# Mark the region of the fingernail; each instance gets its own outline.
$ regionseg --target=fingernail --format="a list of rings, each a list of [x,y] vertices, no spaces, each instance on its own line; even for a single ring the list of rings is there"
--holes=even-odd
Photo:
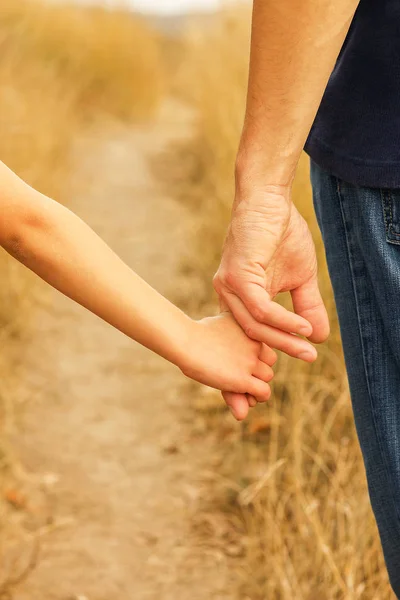
[[[317,358],[316,357],[315,353],[308,351],[304,351],[298,354],[298,356],[299,359],[309,362],[309,361],[313,361]]]

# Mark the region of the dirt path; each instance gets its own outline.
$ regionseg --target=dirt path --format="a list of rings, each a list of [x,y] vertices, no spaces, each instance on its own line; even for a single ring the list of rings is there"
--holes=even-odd
[[[50,511],[56,523],[67,518],[67,525],[43,536],[40,563],[28,580],[15,591],[15,600],[201,600],[234,598],[225,564],[190,547],[190,516],[200,491],[197,481],[200,469],[207,465],[209,449],[201,440],[193,440],[187,423],[185,382],[178,371],[55,292],[45,290],[37,317],[31,328],[29,349],[23,359],[23,385],[29,393],[16,443],[19,454],[29,470],[43,477],[49,487]],[[173,296],[177,283],[180,258],[191,234],[192,220],[182,206],[162,194],[149,168],[149,159],[185,128],[178,113],[165,109],[157,122],[131,132],[115,127],[99,138],[81,141],[77,153],[76,185],[70,205],[133,267],[164,294]]]

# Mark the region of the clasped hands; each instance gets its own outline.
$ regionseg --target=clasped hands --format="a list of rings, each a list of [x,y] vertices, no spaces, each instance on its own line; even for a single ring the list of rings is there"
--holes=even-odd
[[[224,247],[220,266],[214,278],[214,287],[219,297],[222,312],[229,311],[249,338],[260,343],[259,359],[268,367],[253,374],[266,381],[272,380],[271,369],[277,358],[275,350],[279,350],[295,358],[311,363],[317,359],[317,352],[312,343],[324,342],[329,334],[328,316],[319,290],[317,278],[317,261],[314,243],[308,226],[292,202],[290,189],[280,186],[266,186],[242,195],[240,201],[236,200]],[[256,405],[258,401],[266,401],[266,395],[259,399],[250,393],[222,391],[223,398],[237,420],[243,420],[248,414],[249,408]],[[293,305],[293,313],[280,305],[274,299],[280,292],[290,292]]]

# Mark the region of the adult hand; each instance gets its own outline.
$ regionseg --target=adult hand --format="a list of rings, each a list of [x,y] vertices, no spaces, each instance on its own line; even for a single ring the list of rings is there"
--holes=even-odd
[[[270,1],[253,0],[250,64],[245,118],[236,162],[237,196],[220,268],[215,278],[215,287],[224,306],[229,308],[249,336],[307,361],[315,360],[316,352],[304,339],[297,338],[293,333],[303,335],[313,342],[322,342],[329,333],[328,319],[318,288],[315,249],[307,226],[291,202],[291,186],[299,160],[329,80],[360,0],[304,0],[295,3],[291,0]],[[272,301],[281,291],[290,291],[293,300],[294,315]]]
[[[284,186],[267,186],[250,192],[238,191],[219,269],[214,279],[214,286],[221,300],[222,307],[229,309],[248,336],[297,358],[310,362],[314,361],[317,355],[315,348],[305,340],[293,334],[301,334],[316,344],[324,341],[329,334],[329,323],[327,313],[318,287],[317,276],[317,264],[315,248],[308,226],[291,201],[291,189]],[[249,401],[240,395],[223,394],[235,417],[241,419],[247,415]],[[273,301],[277,293],[289,291],[292,297],[294,314]]]

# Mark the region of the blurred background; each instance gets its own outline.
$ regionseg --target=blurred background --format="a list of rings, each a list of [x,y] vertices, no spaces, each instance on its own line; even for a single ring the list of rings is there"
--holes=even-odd
[[[0,316],[2,349],[0,363],[0,598],[24,600],[216,599],[267,600],[379,600],[392,599],[367,494],[364,471],[354,428],[335,310],[321,241],[312,210],[307,159],[302,157],[293,198],[314,232],[319,257],[321,284],[332,322],[332,334],[312,368],[281,355],[277,364],[271,404],[255,409],[246,424],[235,423],[216,392],[190,384],[173,368],[45,286],[3,252],[1,256]],[[2,0],[0,14],[0,159],[35,187],[75,210],[134,268],[154,286],[195,317],[218,311],[210,282],[218,263],[233,196],[233,166],[243,117],[249,52],[250,6],[206,0],[133,0],[122,5],[109,1],[105,4]]]

